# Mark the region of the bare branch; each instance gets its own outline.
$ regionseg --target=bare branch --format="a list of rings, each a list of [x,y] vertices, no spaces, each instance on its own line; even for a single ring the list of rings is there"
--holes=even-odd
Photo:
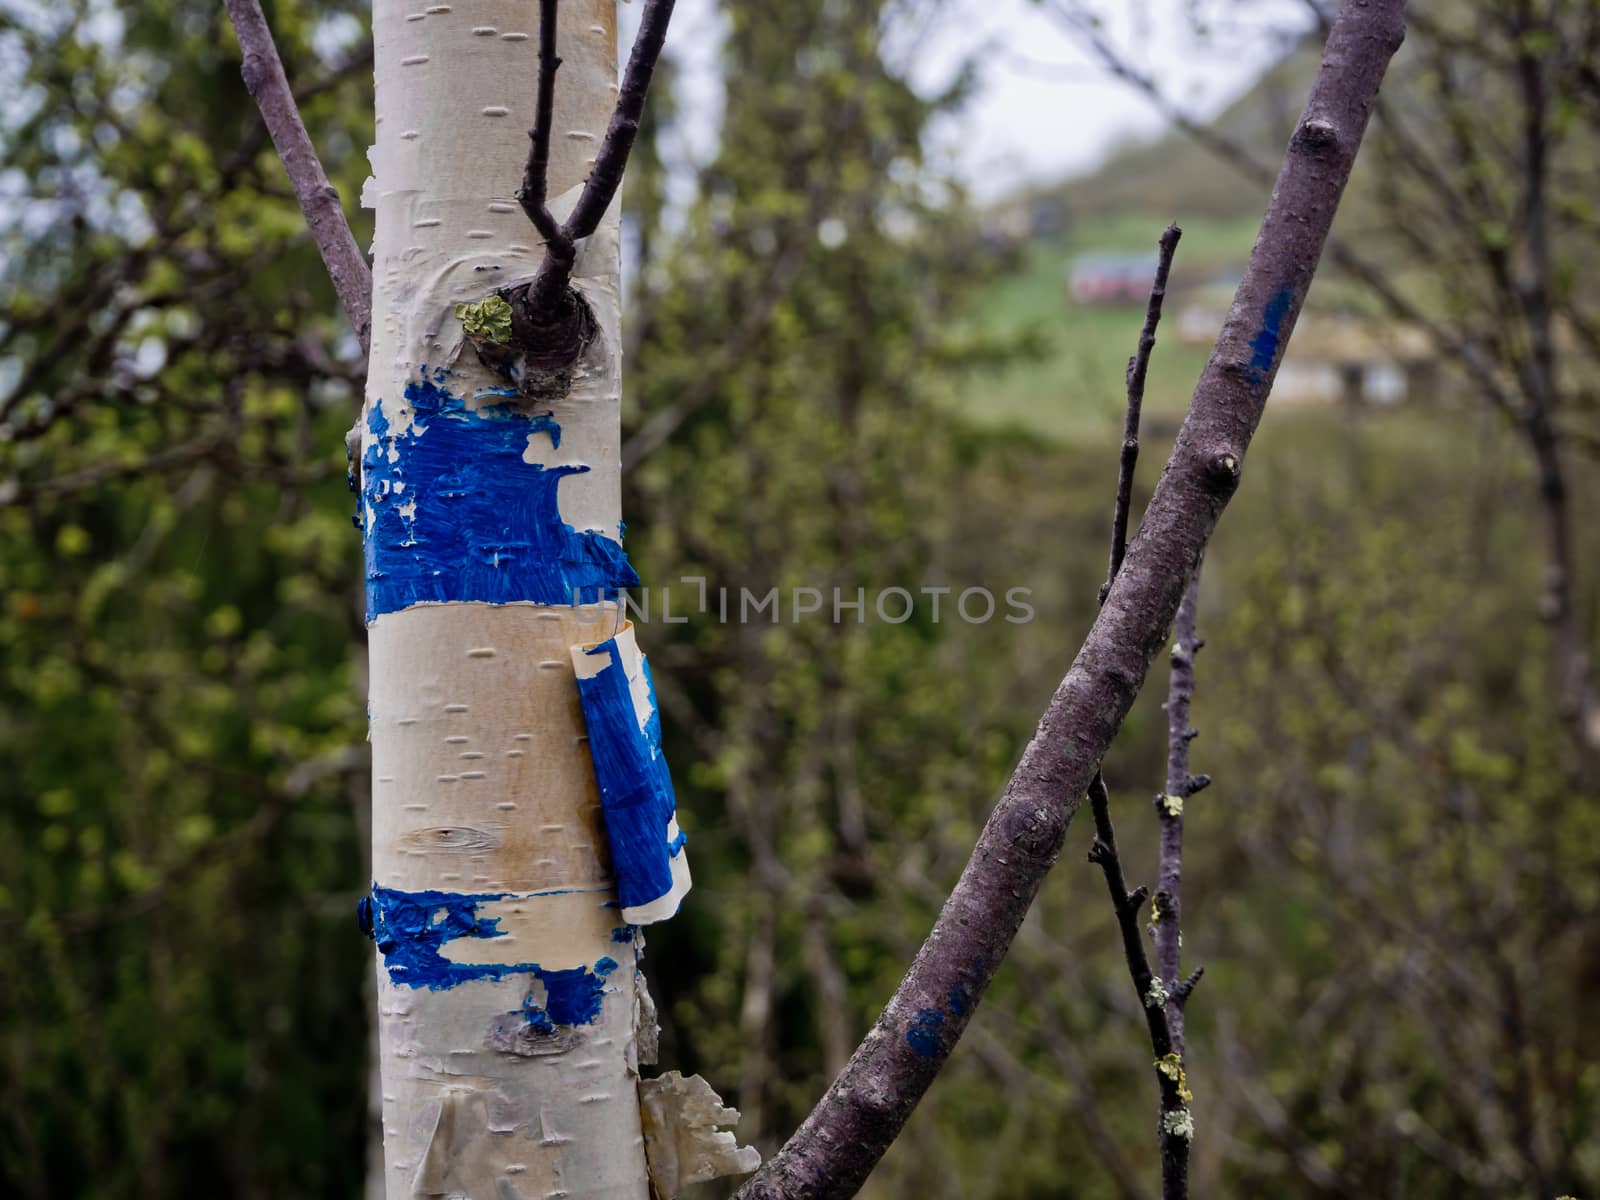
[[[1173,1031],[1174,1021],[1181,1030],[1181,1017],[1168,1006],[1168,987],[1161,977],[1152,973],[1139,926],[1139,911],[1148,895],[1146,887],[1127,892],[1110,811],[1109,791],[1099,770],[1087,790],[1096,834],[1088,859],[1102,868],[1122,938],[1124,954],[1136,997],[1146,1018],[1152,1051],[1158,1064],[1175,1052],[1181,1060],[1181,1045]],[[1181,231],[1174,223],[1162,234],[1157,267],[1136,352],[1128,362],[1125,420],[1107,577],[1098,594],[1102,606],[1114,584],[1125,555],[1133,479],[1139,451],[1139,432],[1145,383],[1171,266]],[[1167,1114],[1185,1110],[1189,1099],[1180,1061],[1159,1075],[1160,1103],[1157,1131],[1160,1148],[1164,1200],[1186,1200],[1190,1133],[1179,1134],[1168,1125]],[[1160,892],[1153,918],[1157,925],[1164,924],[1167,897]]]
[[[1344,5],[1330,35],[1316,82],[1286,156],[1244,277],[1133,546],[1077,658],[1052,699],[930,935],[873,1028],[816,1108],[786,1144],[738,1192],[742,1200],[794,1197],[834,1198],[854,1195],[898,1133],[956,1044],[1049,869],[1058,858],[1066,830],[1174,617],[1191,572],[1237,484],[1244,458],[1318,262],[1388,62],[1404,36],[1403,0],[1371,0]]]
[[[1183,1003],[1192,987],[1180,983],[1182,898],[1181,893],[1182,855],[1185,802],[1210,783],[1209,777],[1189,774],[1189,749],[1196,732],[1189,723],[1195,678],[1195,658],[1201,646],[1195,627],[1201,567],[1197,565],[1175,619],[1171,652],[1168,697],[1166,704],[1168,724],[1168,763],[1165,795],[1159,809],[1160,828],[1158,882],[1160,912],[1154,924],[1154,937],[1160,973],[1168,994],[1179,1002],[1169,1005],[1169,1023],[1175,1052],[1184,1054],[1184,1024]]]
[[[675,0],[647,0],[620,87],[617,102],[589,176],[570,215],[557,229],[544,206],[554,74],[560,60],[555,57],[556,0],[541,0],[541,72],[539,104],[522,195],[536,198],[543,215],[536,215],[527,198],[522,204],[546,241],[546,254],[528,290],[534,309],[550,312],[563,302],[575,256],[575,243],[594,233],[620,186],[637,132],[656,64],[663,47]]]
[[[565,232],[575,240],[589,236],[594,232],[621,184],[625,167],[637,134],[653,73],[663,47],[675,0],[647,0],[619,93],[618,101],[589,177],[574,209],[564,226]]]
[[[247,88],[254,98],[290,181],[313,238],[365,355],[370,350],[372,273],[354,238],[344,214],[337,191],[329,181],[303,123],[259,0],[224,0],[243,54],[242,73]]]
[[[549,247],[547,252],[570,261],[572,254],[571,239],[566,236],[547,206],[547,185],[551,130],[553,116],[555,75],[562,62],[557,53],[557,0],[540,0],[540,62],[535,123],[529,134],[531,145],[522,185],[517,197],[524,210]]]
[[[1158,1064],[1174,1053],[1181,1055],[1174,1042],[1169,1021],[1176,1008],[1169,1002],[1166,988],[1151,970],[1139,924],[1139,912],[1149,892],[1144,886],[1128,893],[1122,872],[1109,805],[1109,795],[1102,776],[1097,772],[1087,792],[1097,835],[1088,856],[1104,873],[1122,940],[1124,954],[1137,997],[1145,1016],[1152,1052]],[[1165,1115],[1186,1110],[1189,1098],[1180,1062],[1159,1073],[1161,1118],[1157,1128],[1160,1145],[1163,1200],[1186,1200],[1190,1133],[1179,1133],[1168,1126]]]
[[[1161,314],[1172,263],[1182,230],[1172,223],[1160,237],[1158,262],[1136,353],[1129,361],[1127,373],[1127,402],[1107,580],[1100,589],[1099,600],[1103,603],[1125,555],[1133,479],[1139,452],[1139,431],[1143,399],[1149,363]]]

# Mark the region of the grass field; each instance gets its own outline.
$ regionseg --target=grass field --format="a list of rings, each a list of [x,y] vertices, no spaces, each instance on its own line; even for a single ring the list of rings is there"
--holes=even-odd
[[[1081,254],[1153,251],[1163,226],[1144,215],[1085,221],[1064,236],[1030,243],[1017,270],[996,284],[974,318],[987,333],[1009,335],[1032,333],[1042,342],[1043,353],[983,377],[980,394],[964,393],[961,403],[969,418],[981,426],[1022,429],[1052,437],[1100,436],[1120,422],[1124,403],[1124,369],[1136,345],[1143,314],[1143,306],[1084,307],[1073,304],[1065,291],[1069,264]],[[1255,217],[1227,221],[1203,220],[1186,224],[1174,273],[1174,285],[1205,279],[1219,270],[1242,264],[1256,232]],[[1158,342],[1148,378],[1146,409],[1153,421],[1180,416],[1206,359],[1204,349],[1180,346],[1170,333]],[[1167,317],[1174,319],[1182,298],[1175,296]]]

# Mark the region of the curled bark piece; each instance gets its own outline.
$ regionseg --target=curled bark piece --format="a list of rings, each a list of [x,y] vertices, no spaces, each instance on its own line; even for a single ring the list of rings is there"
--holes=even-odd
[[[760,1164],[760,1153],[752,1147],[739,1147],[735,1134],[722,1128],[738,1123],[740,1112],[723,1104],[720,1097],[700,1075],[685,1077],[674,1070],[654,1079],[640,1081],[639,1096],[653,1200],[673,1200],[688,1186],[729,1175],[753,1172]]]

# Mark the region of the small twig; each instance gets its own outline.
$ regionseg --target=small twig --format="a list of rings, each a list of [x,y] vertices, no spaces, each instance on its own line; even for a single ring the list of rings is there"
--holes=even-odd
[[[1169,1021],[1175,1051],[1181,1055],[1184,1049],[1183,1005],[1194,983],[1180,983],[1181,939],[1181,879],[1184,802],[1210,784],[1210,776],[1189,774],[1189,747],[1197,733],[1188,723],[1195,684],[1194,659],[1203,644],[1196,635],[1196,613],[1201,566],[1197,563],[1174,622],[1174,642],[1170,656],[1169,692],[1166,707],[1168,722],[1168,762],[1166,791],[1158,807],[1160,825],[1158,893],[1161,897],[1161,911],[1154,927],[1157,960],[1164,985],[1177,1002],[1170,1006]]]
[[[1109,814],[1109,794],[1103,777],[1097,775],[1091,783],[1088,794],[1096,835],[1087,859],[1102,868],[1122,938],[1125,959],[1148,1024],[1152,1048],[1158,1058],[1172,1050],[1172,1043],[1164,1004],[1150,1002],[1151,985],[1155,978],[1146,953],[1139,924],[1139,913],[1149,894],[1148,888],[1127,889],[1117,848],[1114,826]]]
[[[558,227],[545,206],[554,75],[560,61],[555,55],[556,0],[541,0],[541,70],[539,100],[521,198],[525,210],[547,243],[545,255],[527,294],[535,311],[552,312],[564,303],[576,254],[576,243],[594,233],[617,192],[636,136],[653,73],[663,47],[675,0],[647,0],[609,125],[583,189],[568,219]]]
[[[1146,1023],[1160,1090],[1158,1133],[1160,1148],[1163,1200],[1186,1200],[1191,1127],[1174,1123],[1188,1117],[1189,1093],[1181,1057],[1173,1038],[1171,1022],[1176,1010],[1162,981],[1152,972],[1139,925],[1139,912],[1150,893],[1142,886],[1128,892],[1121,868],[1109,806],[1109,795],[1102,776],[1097,773],[1087,791],[1096,832],[1088,857],[1104,874],[1121,936],[1125,958]]]
[[[1109,793],[1101,771],[1096,771],[1087,792],[1096,833],[1088,858],[1103,870],[1121,935],[1125,958],[1137,997],[1146,1019],[1152,1051],[1159,1065],[1176,1056],[1158,1075],[1160,1087],[1160,1114],[1158,1122],[1164,1200],[1183,1200],[1187,1195],[1189,1132],[1177,1133],[1169,1123],[1168,1114],[1183,1115],[1189,1099],[1181,1061],[1181,1017],[1169,998],[1169,987],[1162,977],[1152,972],[1139,924],[1139,912],[1150,892],[1144,886],[1127,891],[1109,805]],[[1128,361],[1125,421],[1107,577],[1098,594],[1103,606],[1125,558],[1133,479],[1139,451],[1139,432],[1145,383],[1171,266],[1182,230],[1174,223],[1162,233],[1157,267],[1135,355]],[[1161,891],[1154,917],[1156,928],[1164,924],[1168,897]]]
[[[338,194],[325,173],[302,120],[259,0],[224,0],[243,54],[242,73],[246,87],[256,102],[337,293],[365,354],[370,350],[372,273],[354,238],[343,211]]]
[[[589,177],[563,229],[576,240],[591,235],[598,226],[622,181],[624,170],[635,139],[655,67],[663,47],[675,0],[647,0],[619,93],[618,100]]]
[[[540,62],[535,123],[529,134],[531,145],[522,185],[517,197],[527,215],[550,248],[547,252],[570,258],[572,254],[571,239],[567,238],[547,206],[547,183],[551,129],[553,118],[555,75],[562,62],[556,51],[557,21],[557,0],[540,0]]]
[[[1196,967],[1194,971],[1174,988],[1171,993],[1172,997],[1181,1005],[1187,1000],[1204,975],[1204,965]]]
[[[1099,601],[1103,604],[1125,555],[1133,479],[1140,447],[1139,434],[1143,398],[1149,363],[1161,314],[1171,267],[1178,242],[1183,233],[1175,223],[1168,226],[1160,238],[1158,262],[1136,353],[1129,361],[1126,375],[1127,403],[1107,579],[1100,589]]]

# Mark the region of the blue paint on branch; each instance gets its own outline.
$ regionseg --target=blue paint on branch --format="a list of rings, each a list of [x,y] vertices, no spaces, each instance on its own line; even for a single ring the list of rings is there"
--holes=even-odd
[[[369,518],[365,532],[367,620],[423,602],[467,601],[572,605],[617,598],[620,590],[639,584],[619,541],[598,530],[577,530],[561,519],[557,502],[560,480],[590,470],[584,465],[547,466],[523,460],[531,439],[542,434],[559,447],[561,429],[551,414],[529,414],[516,403],[514,394],[489,393],[495,402],[473,410],[441,384],[447,372],[424,373],[404,390],[413,423],[396,435],[381,400],[373,403],[367,423],[371,439],[363,457],[362,496]]]
[[[1250,343],[1253,353],[1250,368],[1252,382],[1261,382],[1272,368],[1280,348],[1282,324],[1293,304],[1293,292],[1286,288],[1280,290],[1274,295],[1265,308],[1262,326]]]
[[[652,713],[642,729],[637,717],[628,678],[615,637],[587,649],[586,654],[609,657],[608,665],[595,675],[577,680],[602,805],[620,901],[624,910],[644,905],[668,893],[673,886],[671,860],[682,852],[687,839],[681,831],[669,841],[666,830],[675,813],[675,794],[661,744],[661,725],[647,660],[641,659]]]
[[[547,969],[536,963],[488,964],[453,962],[440,953],[445,944],[461,938],[489,939],[504,936],[498,918],[479,916],[478,907],[487,902],[516,898],[514,894],[464,894],[433,890],[411,892],[376,886],[357,904],[362,928],[377,945],[392,982],[406,987],[444,990],[472,980],[498,980],[525,973],[544,986],[543,1004],[536,1001],[533,988],[522,1006],[532,1027],[550,1033],[556,1025],[590,1024],[599,1017],[608,976],[620,967],[617,960],[605,954],[590,967]]]
[[[935,1009],[925,1008],[920,1010],[906,1033],[906,1041],[913,1051],[921,1057],[932,1057],[937,1055],[941,1048],[941,1034],[945,1019],[945,1014]]]

